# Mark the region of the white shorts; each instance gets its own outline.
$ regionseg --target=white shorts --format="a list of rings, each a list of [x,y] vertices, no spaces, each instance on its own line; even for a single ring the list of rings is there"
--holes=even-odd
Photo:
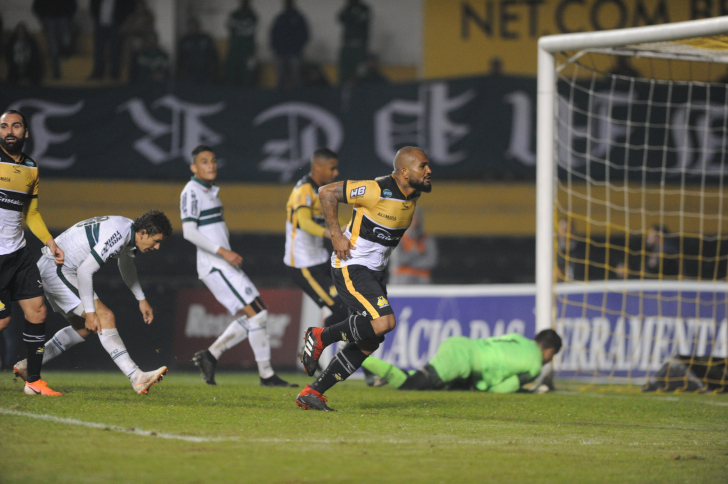
[[[57,266],[54,261],[45,257],[41,257],[37,264],[42,278],[44,292],[47,299],[54,311],[61,314],[66,318],[72,315],[82,316],[84,309],[78,294],[78,281],[76,273],[64,271],[61,267]],[[94,292],[94,300],[99,298]]]
[[[260,295],[256,288],[245,273],[241,269],[223,268],[218,268],[214,267],[209,274],[201,279],[210,290],[217,300],[234,316],[244,307],[252,303],[254,299]]]

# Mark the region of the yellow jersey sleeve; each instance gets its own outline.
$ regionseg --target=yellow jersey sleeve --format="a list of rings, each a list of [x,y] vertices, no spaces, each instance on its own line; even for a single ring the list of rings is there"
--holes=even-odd
[[[313,206],[314,200],[317,195],[313,191],[313,189],[310,184],[306,184],[296,191],[292,204],[292,208],[294,211],[301,207],[307,207],[311,208]]]
[[[48,230],[44,221],[41,216],[40,212],[38,210],[38,200],[36,196],[35,198],[30,199],[26,207],[26,222],[32,233],[45,244],[52,236]]]
[[[379,202],[381,194],[381,189],[378,183],[373,180],[357,181],[349,180],[344,183],[344,193],[347,203],[359,205],[368,208],[372,208]]]

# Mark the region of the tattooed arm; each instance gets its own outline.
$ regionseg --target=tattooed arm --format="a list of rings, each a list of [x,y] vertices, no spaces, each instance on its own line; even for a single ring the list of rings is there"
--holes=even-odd
[[[343,235],[339,224],[338,215],[338,203],[347,203],[344,193],[344,181],[329,184],[319,188],[319,196],[323,213],[330,232],[334,251],[339,259],[346,260],[350,259],[350,250],[356,249],[351,244],[348,238]]]

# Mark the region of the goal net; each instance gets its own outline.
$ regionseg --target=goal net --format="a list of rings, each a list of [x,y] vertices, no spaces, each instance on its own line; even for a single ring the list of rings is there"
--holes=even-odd
[[[688,390],[724,388],[728,383],[728,323],[726,319],[728,300],[728,196],[725,192],[728,179],[728,17],[666,25],[545,37],[539,41],[537,219],[537,329],[553,327],[564,338],[564,348],[553,364],[557,374],[600,382],[652,383],[650,387]]]

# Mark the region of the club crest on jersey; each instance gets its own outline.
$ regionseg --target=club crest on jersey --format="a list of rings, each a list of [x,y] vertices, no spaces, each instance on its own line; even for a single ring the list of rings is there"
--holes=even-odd
[[[382,194],[384,198],[388,198],[392,197],[392,191],[388,189],[384,189],[386,190],[383,190]]]
[[[1,300],[0,303],[0,310],[6,309],[5,308],[6,306],[5,305]]]
[[[379,296],[377,300],[377,306],[381,308],[390,306],[389,305],[389,304],[385,297],[383,296]]]
[[[28,178],[26,181],[26,186],[30,187],[33,186],[33,180],[32,178]]]
[[[366,190],[366,186],[362,186],[355,188],[350,191],[350,198],[356,198],[364,195]]]

